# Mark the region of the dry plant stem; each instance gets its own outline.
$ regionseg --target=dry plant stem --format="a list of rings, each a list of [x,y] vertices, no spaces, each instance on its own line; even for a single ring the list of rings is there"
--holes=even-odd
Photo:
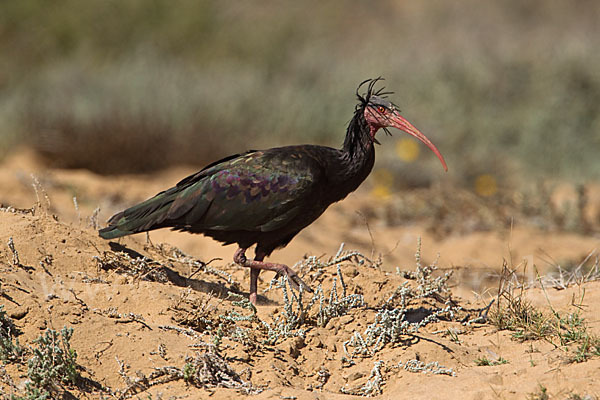
[[[12,263],[13,266],[18,267],[22,265],[20,261],[19,255],[14,245],[13,237],[9,237],[9,239],[7,245],[11,251],[13,256]]]
[[[30,174],[31,177],[33,182],[32,185],[36,195],[37,202],[36,204],[38,208],[42,210],[42,212],[47,212],[50,210],[51,204],[50,199],[48,195],[37,178],[34,174]],[[41,192],[42,193],[46,202],[46,208],[42,207],[41,199],[39,193]]]
[[[284,264],[264,262],[265,253],[257,251],[254,260],[248,260],[245,254],[246,248],[240,248],[234,253],[234,262],[241,266],[250,268],[250,289],[249,298],[252,304],[256,305],[257,301],[257,287],[260,270],[267,270],[274,271],[289,278],[290,287],[298,291],[301,284],[307,292],[313,293],[313,291],[309,286],[305,284],[291,268]]]

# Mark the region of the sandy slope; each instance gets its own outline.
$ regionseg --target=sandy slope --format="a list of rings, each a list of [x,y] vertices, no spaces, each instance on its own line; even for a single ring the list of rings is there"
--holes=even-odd
[[[46,328],[74,327],[73,346],[78,354],[78,363],[85,368],[83,376],[116,392],[129,386],[119,372],[118,359],[129,366],[124,373],[133,378],[138,370],[149,376],[155,367],[183,366],[187,357],[206,350],[192,345],[213,340],[210,332],[197,329],[197,339],[160,326],[187,327],[195,307],[211,297],[211,318],[236,308],[226,294],[229,289],[247,294],[248,272],[228,264],[234,248],[223,247],[205,238],[159,231],[150,235],[154,245],[147,245],[144,235],[120,240],[120,247],[98,238],[87,220],[96,206],[102,206],[101,221],[123,206],[150,196],[187,173],[183,168],[151,176],[98,177],[85,171],[47,171],[31,157],[21,153],[0,169],[0,204],[29,209],[36,201],[29,174],[33,171],[51,200],[49,209],[40,193],[42,205],[33,214],[0,210],[0,302],[21,332],[20,342],[29,344]],[[253,396],[258,399],[349,399],[339,389],[357,390],[365,385],[375,362],[383,361],[381,370],[384,383],[382,398],[432,398],[437,399],[524,398],[543,385],[556,398],[566,398],[570,393],[600,395],[600,358],[581,363],[569,363],[566,352],[545,341],[519,342],[488,324],[466,326],[456,321],[443,321],[427,326],[416,335],[367,357],[355,357],[353,366],[344,361],[343,343],[373,322],[376,308],[405,280],[394,272],[397,265],[404,270],[413,269],[416,238],[423,235],[423,259],[431,262],[440,251],[440,269],[457,268],[452,290],[456,303],[468,311],[487,304],[499,279],[487,273],[498,271],[510,241],[514,261],[526,257],[543,268],[542,258],[546,252],[556,260],[578,262],[599,244],[595,238],[566,233],[549,234],[523,226],[508,232],[476,232],[439,238],[424,231],[420,225],[389,227],[377,220],[369,222],[377,253],[384,253],[382,270],[345,262],[341,267],[350,293],[362,293],[369,307],[350,310],[347,315],[333,318],[325,327],[309,326],[304,339],[289,338],[273,345],[248,346],[224,337],[220,352],[243,380],[264,391]],[[362,192],[337,205],[275,257],[292,265],[306,254],[334,254],[342,241],[370,257],[373,245],[367,228],[354,211],[377,200]],[[570,304],[585,291],[583,314],[595,334],[600,333],[599,317],[594,305],[600,304],[600,284],[593,282],[563,290],[547,289],[551,306],[562,313],[576,311]],[[181,396],[187,398],[240,398],[233,389],[198,389],[180,380],[153,386],[137,398]],[[142,280],[143,274],[122,268],[110,269],[105,266],[115,249],[134,252],[166,265],[149,270],[163,272]],[[174,259],[169,246],[157,247],[158,242],[171,243],[201,260],[223,257],[212,265],[231,274],[237,285],[207,273],[190,278],[191,265]],[[257,316],[268,323],[282,313],[282,292],[273,290],[263,295]],[[456,376],[410,372],[397,365],[413,359],[439,364],[454,371]],[[309,274],[312,285],[320,282],[329,294],[336,268],[329,266],[319,278]],[[17,387],[22,388],[26,367],[12,364],[5,368]],[[530,289],[525,296],[548,313],[548,298],[538,289]],[[258,342],[264,337],[259,321],[238,323]],[[106,398],[98,389],[69,389],[75,397]],[[495,366],[476,366],[476,360],[484,356],[490,359],[505,358],[509,363]],[[18,252],[20,266],[6,244],[11,237]],[[444,334],[449,328],[459,331],[459,344]],[[0,389],[6,394],[16,391],[3,380]],[[329,376],[320,388],[319,371],[326,370]],[[266,273],[260,287],[264,289],[272,275]],[[73,205],[72,196],[78,196],[78,213]]]
[[[410,223],[390,226],[383,216],[367,214],[380,210],[383,215],[389,202],[370,195],[369,182],[342,202],[333,205],[320,219],[303,231],[285,248],[274,253],[273,258],[292,265],[306,254],[322,254],[335,252],[342,241],[352,248],[373,256],[381,255],[392,271],[396,266],[412,265],[417,239],[421,237],[424,244],[422,251],[425,260],[433,262],[440,254],[440,265],[444,267],[463,267],[488,272],[501,268],[503,257],[517,265],[523,258],[536,265],[540,270],[555,269],[556,264],[582,261],[592,250],[600,247],[600,238],[566,232],[543,232],[518,219],[514,220],[513,229],[482,230],[470,229],[461,233],[459,228],[444,235],[434,234],[426,228],[435,223],[435,216],[425,223]],[[32,175],[36,177],[49,198],[51,212],[65,222],[71,222],[80,227],[89,226],[89,217],[99,208],[98,222],[101,226],[110,216],[126,207],[143,200],[172,185],[196,170],[192,168],[177,168],[149,175],[99,176],[84,170],[49,170],[28,150],[20,150],[6,160],[0,168],[0,203],[19,208],[30,208],[39,196],[45,205],[44,193],[34,193]],[[151,232],[151,239],[156,242],[168,242],[201,259],[207,254],[231,261],[235,246],[224,247],[210,238],[165,230]],[[591,219],[599,219],[600,188],[596,188],[589,208]],[[566,188],[559,188],[559,195],[566,198],[572,193]],[[77,211],[73,201],[74,196],[77,200]]]

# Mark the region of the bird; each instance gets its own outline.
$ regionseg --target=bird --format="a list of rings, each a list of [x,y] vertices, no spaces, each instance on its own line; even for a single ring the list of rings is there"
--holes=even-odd
[[[384,79],[380,77],[362,81],[356,90],[357,104],[348,126],[342,147],[338,149],[324,146],[307,144],[248,151],[226,157],[210,164],[171,187],[142,202],[112,216],[98,234],[105,239],[112,239],[136,233],[165,228],[208,236],[226,245],[238,244],[233,259],[236,264],[250,269],[249,301],[256,305],[259,272],[269,270],[285,276],[293,289],[314,292],[293,269],[284,264],[263,261],[276,249],[286,246],[297,234],[316,220],[332,204],[341,200],[358,188],[371,172],[375,161],[375,144],[380,144],[375,135],[381,128],[390,136],[389,128],[396,128],[418,139],[432,150],[442,163],[444,170],[448,170],[445,160],[434,144],[400,114],[399,108],[387,98],[391,93],[374,87]],[[249,259],[245,253],[252,245],[256,245],[254,259]],[[366,92],[359,93],[366,86]]]

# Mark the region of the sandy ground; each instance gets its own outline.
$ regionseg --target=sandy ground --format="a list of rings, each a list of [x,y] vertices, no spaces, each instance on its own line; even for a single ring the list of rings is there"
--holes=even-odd
[[[265,344],[264,324],[280,319],[284,302],[280,288],[262,294],[255,319],[236,323],[250,338],[238,342],[225,335],[218,353],[253,391],[256,399],[332,399],[353,398],[364,388],[376,362],[381,361],[382,398],[479,399],[485,398],[522,399],[545,387],[551,398],[568,398],[571,394],[600,396],[600,357],[580,363],[569,362],[568,350],[543,340],[521,342],[488,324],[462,324],[459,318],[471,318],[494,297],[503,260],[516,267],[526,259],[525,281],[533,280],[536,266],[541,275],[551,274],[557,267],[577,265],[599,246],[599,238],[570,232],[545,231],[517,220],[510,229],[459,231],[441,235],[427,228],[431,221],[392,225],[368,210],[384,208],[389,201],[372,195],[367,187],[332,208],[302,233],[286,248],[275,252],[271,259],[292,265],[310,255],[322,256],[323,261],[334,255],[343,241],[346,249],[357,250],[370,260],[382,260],[376,267],[351,261],[340,264],[348,293],[363,295],[367,306],[351,309],[345,315],[334,317],[325,325],[306,324],[304,335]],[[143,391],[127,390],[132,380],[166,366],[184,367],[187,358],[205,353],[216,332],[199,324],[198,315],[217,321],[233,309],[245,314],[226,293],[231,290],[247,296],[248,273],[230,263],[235,247],[223,246],[204,237],[166,231],[152,232],[148,243],[144,234],[111,243],[98,238],[93,224],[102,224],[110,215],[173,184],[194,170],[181,167],[148,176],[98,176],[83,170],[48,170],[26,150],[8,158],[0,168],[0,242],[0,301],[20,332],[19,341],[28,345],[47,328],[59,329],[66,325],[75,329],[72,341],[83,376],[94,384],[88,387],[67,389],[74,398],[209,398],[240,398],[236,389],[195,387],[180,379],[152,386]],[[357,332],[362,332],[374,322],[376,311],[406,279],[395,270],[414,270],[417,239],[421,236],[423,263],[437,261],[440,271],[455,271],[450,282],[453,302],[463,310],[453,319],[436,322],[372,354],[354,357],[349,363],[342,345]],[[533,288],[523,295],[543,311],[580,312],[595,335],[600,333],[599,317],[595,307],[600,301],[600,283],[590,282],[562,290]],[[0,393],[9,395],[23,390],[27,367],[8,363],[4,377],[0,383]],[[209,265],[230,274],[234,283],[212,274],[194,274],[194,265],[174,255],[173,246],[203,262],[220,257]],[[400,364],[416,359],[426,363],[435,362],[453,371],[454,375],[409,372]],[[320,283],[328,297],[337,268],[330,265],[319,274],[305,274],[311,286]],[[155,261],[148,270],[131,271],[132,264],[118,256],[120,250]],[[504,365],[477,366],[480,357],[508,360]],[[273,274],[264,273],[258,289],[265,289]],[[10,237],[19,256],[18,263],[7,245]],[[165,327],[192,328],[195,336]],[[571,303],[584,295],[584,306],[576,308]],[[458,341],[443,332],[457,332]],[[34,212],[16,212],[7,206]],[[202,304],[209,310],[202,315]]]

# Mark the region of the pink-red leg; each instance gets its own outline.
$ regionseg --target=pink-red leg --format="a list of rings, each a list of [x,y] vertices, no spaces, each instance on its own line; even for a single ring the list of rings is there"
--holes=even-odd
[[[258,278],[261,270],[266,270],[275,271],[281,274],[288,276],[288,280],[292,288],[298,290],[301,284],[307,292],[313,292],[311,288],[303,282],[295,272],[285,264],[271,263],[263,261],[265,256],[263,252],[257,251],[254,260],[248,260],[245,254],[246,248],[239,248],[235,253],[234,258],[234,262],[244,267],[250,268],[250,289],[249,300],[256,305],[257,299],[257,292]]]
[[[252,304],[256,305],[257,303],[257,292],[258,278],[260,273],[260,269],[256,268],[250,268],[250,288],[249,299]]]

